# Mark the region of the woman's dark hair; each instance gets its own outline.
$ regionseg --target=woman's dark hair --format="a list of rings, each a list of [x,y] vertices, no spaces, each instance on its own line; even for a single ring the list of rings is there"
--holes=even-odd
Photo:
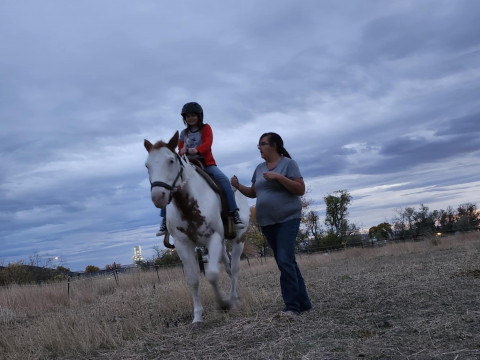
[[[283,141],[281,137],[276,133],[272,132],[268,132],[261,135],[260,140],[265,137],[267,137],[269,145],[271,145],[275,144],[276,146],[276,150],[279,154],[289,158],[291,158],[290,154],[287,151],[284,147]]]

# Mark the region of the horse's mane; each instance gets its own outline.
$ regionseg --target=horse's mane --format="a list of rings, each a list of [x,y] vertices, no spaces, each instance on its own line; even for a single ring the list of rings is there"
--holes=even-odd
[[[167,147],[168,145],[168,144],[162,141],[157,141],[152,147],[152,149],[159,149],[163,147]]]

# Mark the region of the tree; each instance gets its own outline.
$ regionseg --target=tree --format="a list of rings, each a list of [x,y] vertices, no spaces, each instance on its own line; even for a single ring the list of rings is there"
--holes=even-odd
[[[24,265],[23,261],[19,261],[15,263],[9,263],[7,267],[1,269],[0,274],[0,286],[2,286],[14,283],[17,284],[26,284],[34,281],[32,274],[29,270],[28,266]]]
[[[326,208],[325,224],[327,224],[329,243],[335,242],[337,246],[347,246],[348,241],[352,234],[358,234],[358,229],[353,225],[349,225],[348,220],[348,207],[351,201],[352,197],[348,191],[349,190],[339,190],[331,194],[324,197]],[[337,241],[332,241],[334,239]]]
[[[85,273],[91,273],[98,272],[100,270],[97,266],[91,265],[87,265],[85,269]]]
[[[372,238],[382,239],[387,240],[393,236],[392,227],[389,223],[385,222],[382,223],[372,227],[369,230],[369,237]]]
[[[319,237],[323,232],[319,219],[318,213],[315,211],[309,211],[305,219],[306,219],[306,227],[308,234],[312,236],[315,239]]]
[[[419,237],[423,237],[431,235],[436,231],[436,224],[440,221],[442,216],[441,212],[437,211],[430,212],[428,207],[423,204],[421,204],[418,211],[413,207],[408,207],[402,210],[403,209],[396,210],[398,214],[394,226],[396,231],[400,231],[402,239],[410,238],[414,240],[418,239]]]
[[[299,247],[303,250],[314,251],[318,251],[322,247],[321,242],[324,231],[321,226],[319,218],[318,212],[311,210],[306,212],[302,218],[302,226],[297,237],[297,242]]]
[[[416,239],[417,235],[417,230],[415,221],[416,215],[415,216],[416,211],[415,208],[409,207],[403,209],[396,209],[397,215],[394,220],[394,224],[395,232],[399,234],[402,239],[408,239],[406,238]]]
[[[160,252],[160,256],[158,256],[155,260],[154,265],[156,266],[160,266],[175,265],[181,263],[181,261],[178,255],[177,251],[176,251],[172,249],[165,249]]]
[[[161,258],[163,254],[163,249],[158,245],[156,245],[152,247],[152,248],[154,252],[154,258],[153,256],[154,262],[157,258]]]
[[[263,257],[266,255],[267,247],[267,243],[264,237],[260,226],[256,220],[256,207],[251,205],[250,209],[249,220],[249,224],[246,231],[245,235],[244,235],[248,242],[256,248],[261,257]]]
[[[434,211],[435,212],[429,212],[429,208],[422,203],[419,210],[416,214],[415,221],[416,221],[417,235],[422,237],[426,236],[433,235],[435,231],[435,225],[436,219],[438,212]]]
[[[476,204],[469,203],[465,203],[458,206],[457,211],[457,219],[455,229],[461,231],[466,231],[474,229],[479,225],[480,221],[480,215],[476,208]]]
[[[307,189],[301,199],[302,206],[300,227],[297,234],[296,241],[296,250],[306,250],[309,248],[311,240],[308,227],[308,219],[309,205],[311,204],[311,200],[306,198],[306,194],[311,190]]]
[[[70,272],[70,268],[68,268],[60,265],[58,266],[57,266],[56,270],[60,273],[64,273],[68,274]]]
[[[351,196],[347,190],[338,190],[333,193],[334,195],[328,195],[324,197],[324,199],[326,206],[326,212],[325,223],[329,229],[329,230],[338,235],[345,231],[347,223],[348,210],[348,206],[351,201]]]
[[[122,267],[121,264],[119,264],[115,262],[111,264],[107,264],[105,267],[106,270],[111,270],[120,269]]]
[[[446,210],[441,209],[439,212],[438,221],[440,229],[443,232],[450,232],[454,231],[454,228],[456,220],[456,215],[454,210],[451,206],[447,206]]]

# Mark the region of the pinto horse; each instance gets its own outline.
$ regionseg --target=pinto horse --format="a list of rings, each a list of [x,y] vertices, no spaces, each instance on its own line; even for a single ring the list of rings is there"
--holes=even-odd
[[[166,208],[167,212],[166,221],[169,234],[173,237],[176,250],[184,266],[185,275],[193,297],[194,313],[193,323],[203,322],[203,307],[201,303],[199,292],[200,270],[196,260],[195,247],[200,246],[207,246],[209,257],[205,274],[213,288],[218,306],[223,310],[237,308],[239,301],[237,290],[237,283],[240,266],[240,257],[244,248],[242,237],[247,228],[237,229],[236,235],[232,240],[231,261],[226,250],[224,227],[221,215],[222,208],[220,196],[200,174],[185,156],[179,156],[176,152],[179,135],[177,131],[167,144],[162,141],[153,144],[145,140],[144,145],[149,154],[145,164],[147,168],[151,185],[151,199],[157,208]],[[225,299],[219,287],[219,267],[221,261],[231,279],[230,295],[229,300]],[[242,222],[246,224],[249,219],[249,212],[247,200],[239,191],[235,191],[235,196]]]

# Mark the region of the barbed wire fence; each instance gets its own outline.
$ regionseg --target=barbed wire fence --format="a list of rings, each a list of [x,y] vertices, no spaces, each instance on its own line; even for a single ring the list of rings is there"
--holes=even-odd
[[[160,272],[165,269],[182,268],[183,272],[183,265],[181,261],[169,264],[155,264],[151,262],[146,262],[133,267],[115,266],[95,272],[85,273],[75,273],[65,274],[63,279],[44,281],[27,284],[18,284],[14,283],[0,286],[0,290],[8,289],[13,286],[32,287],[46,286],[59,287],[66,286],[67,297],[71,298],[71,292],[75,282],[87,278],[92,281],[101,281],[113,278],[116,286],[119,287],[121,283],[121,274],[132,274],[136,272],[144,272],[155,271],[157,282],[161,284],[161,279]],[[415,242],[427,240],[426,238],[418,239],[402,239],[390,240],[380,244],[372,242],[367,242],[359,245],[344,247],[317,247],[303,251],[297,251],[297,255],[301,257],[304,255],[313,255],[319,253],[333,253],[342,251],[353,248],[368,248],[403,242]],[[274,257],[270,254],[263,254],[263,256],[255,256],[254,259],[261,264],[266,264],[269,259]],[[199,267],[204,270],[204,265],[208,260],[205,261],[201,255],[197,253],[197,257],[203,260],[199,260]],[[450,237],[455,233],[444,233],[440,235],[435,235],[435,237]],[[251,266],[250,257],[244,255],[243,259],[247,261],[249,267]],[[258,255],[261,255],[260,250]]]

